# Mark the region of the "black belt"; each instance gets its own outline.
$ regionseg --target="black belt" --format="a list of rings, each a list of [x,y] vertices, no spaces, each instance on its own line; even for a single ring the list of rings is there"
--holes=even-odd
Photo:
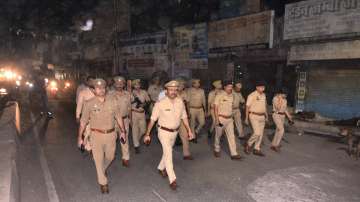
[[[126,119],[130,117],[127,115],[125,116],[123,116],[122,119]]]
[[[170,132],[177,132],[179,128],[179,127],[176,129],[170,129],[166,127],[161,126],[159,125],[158,127],[163,130]]]

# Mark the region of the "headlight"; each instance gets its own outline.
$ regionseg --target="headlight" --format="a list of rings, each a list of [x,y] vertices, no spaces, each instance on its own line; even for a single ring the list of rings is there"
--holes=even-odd
[[[21,84],[21,83],[18,79],[16,82],[16,86],[20,86]]]
[[[0,95],[7,95],[7,89],[3,88],[0,88]]]

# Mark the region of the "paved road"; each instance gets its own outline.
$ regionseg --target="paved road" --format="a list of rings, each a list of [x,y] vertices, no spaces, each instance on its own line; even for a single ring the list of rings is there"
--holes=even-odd
[[[277,154],[269,150],[269,141],[266,137],[263,146],[266,158],[249,155],[241,162],[229,160],[227,146],[223,147],[222,157],[216,160],[212,155],[212,148],[204,134],[198,144],[192,144],[191,148],[195,161],[182,161],[181,147],[176,147],[174,153],[175,170],[178,178],[178,191],[173,191],[169,189],[167,180],[160,177],[157,172],[156,167],[161,155],[161,147],[155,140],[150,147],[142,147],[142,154],[135,155],[132,147],[131,152],[131,168],[125,168],[121,166],[121,155],[118,150],[116,158],[109,170],[110,180],[110,195],[101,195],[97,184],[94,164],[90,157],[81,155],[76,147],[76,136],[77,126],[74,119],[74,107],[71,103],[58,101],[50,103],[56,114],[56,119],[48,121],[40,118],[35,115],[33,121],[29,121],[27,130],[20,139],[18,164],[21,182],[21,193],[22,201],[36,202],[41,201],[102,201],[272,201],[276,202],[283,201],[360,201],[360,161],[356,161],[349,158],[344,151],[345,145],[326,138],[307,135],[299,136],[295,134],[287,134],[281,153]],[[29,114],[25,112],[24,119],[31,120]],[[35,120],[35,129],[29,128]]]

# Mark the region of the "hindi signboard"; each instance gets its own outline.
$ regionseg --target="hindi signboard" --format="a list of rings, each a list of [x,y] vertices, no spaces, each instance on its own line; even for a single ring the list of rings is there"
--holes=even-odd
[[[211,22],[209,24],[208,38],[209,42],[209,54],[218,53],[231,52],[242,47],[259,46],[266,45],[266,47],[272,48],[273,39],[274,19],[274,11],[264,11],[264,12],[243,16],[227,19]]]
[[[352,33],[360,33],[360,0],[310,0],[306,1],[303,1],[286,5],[284,31],[284,38],[285,40],[306,38],[313,37],[334,36]]]
[[[208,50],[207,27],[207,23],[202,23],[200,24],[190,25],[179,27],[174,28],[175,43],[174,54],[175,67],[178,68],[201,69],[208,69]]]

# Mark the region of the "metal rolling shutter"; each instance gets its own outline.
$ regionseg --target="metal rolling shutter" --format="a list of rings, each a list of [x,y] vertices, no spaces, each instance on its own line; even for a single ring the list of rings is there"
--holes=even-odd
[[[306,98],[305,107],[306,111],[315,111],[326,117],[338,119],[346,119],[354,117],[360,117],[360,69],[343,69],[339,68],[335,69],[317,68],[310,68],[308,78],[308,90]]]

